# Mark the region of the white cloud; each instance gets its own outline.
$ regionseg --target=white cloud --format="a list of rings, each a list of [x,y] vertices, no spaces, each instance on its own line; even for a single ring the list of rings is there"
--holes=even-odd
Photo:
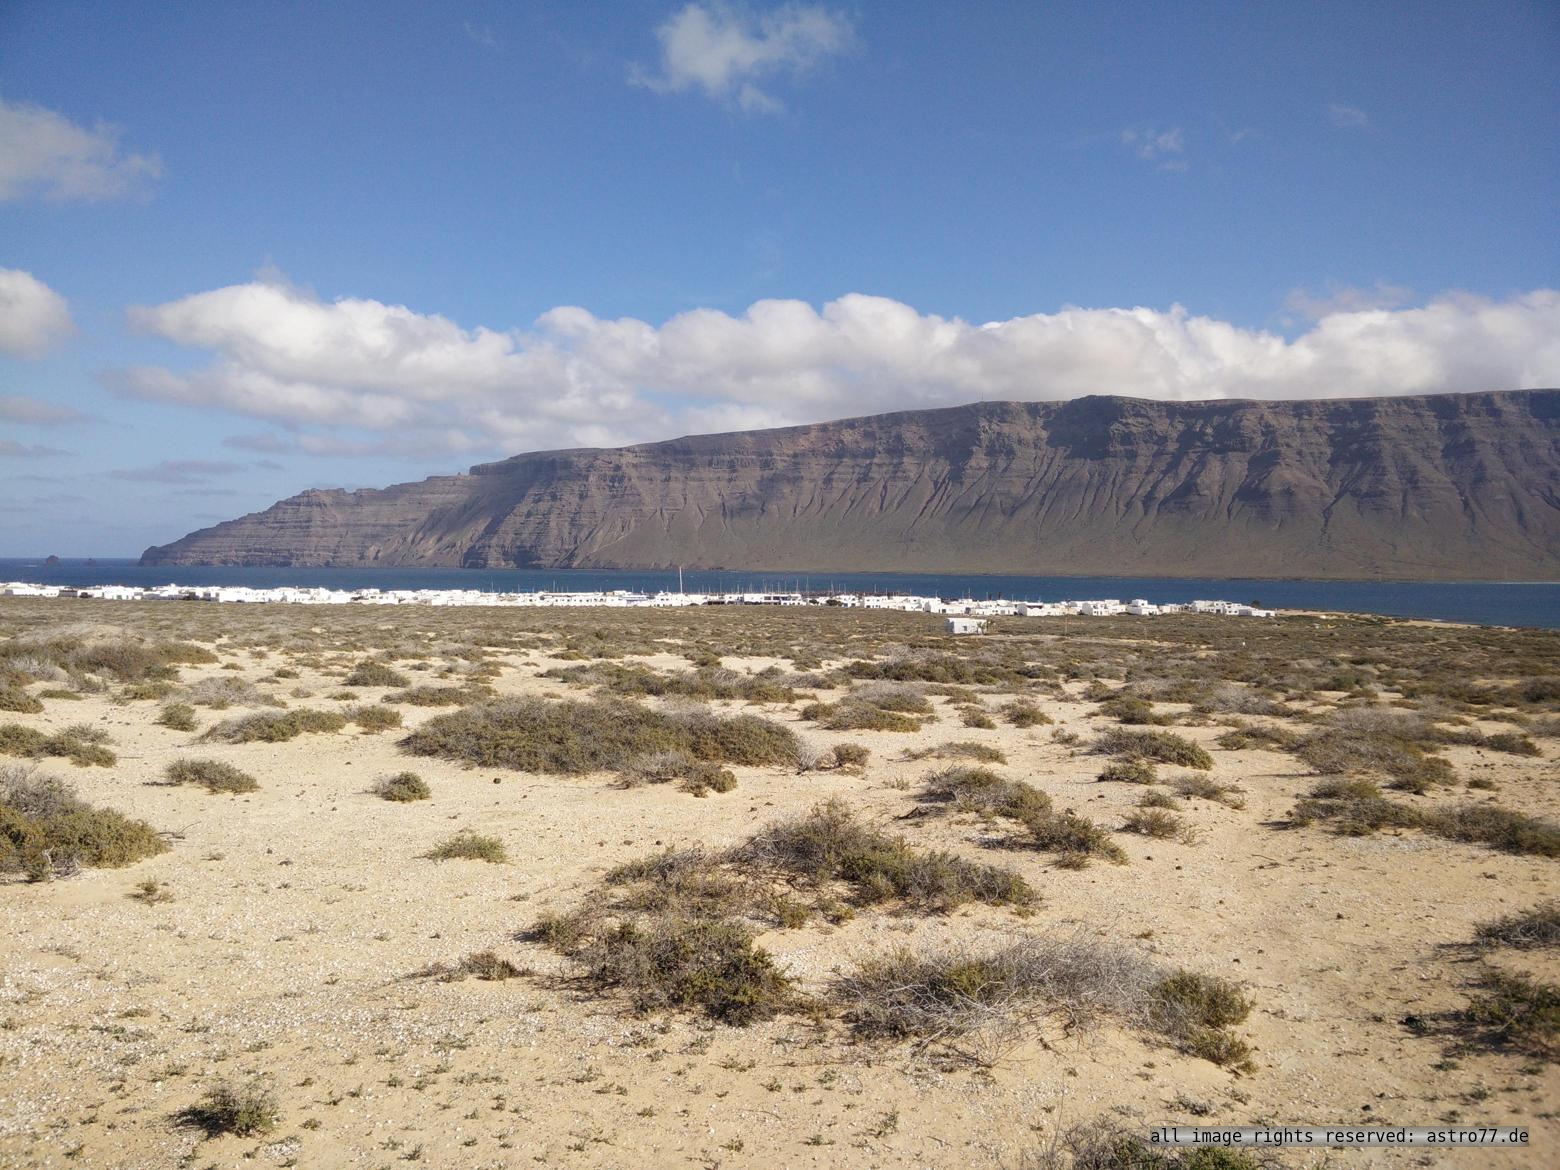
[[[1187,169],[1188,164],[1184,157],[1185,147],[1185,133],[1181,127],[1172,127],[1165,130],[1146,128],[1128,128],[1121,132],[1121,142],[1139,158],[1154,163],[1160,170],[1181,171]]]
[[[1334,126],[1343,129],[1370,129],[1370,119],[1364,111],[1356,107],[1339,103],[1331,103],[1328,108],[1329,118]]]
[[[360,298],[327,302],[291,286],[250,282],[132,311],[139,328],[215,358],[190,374],[154,367],[121,372],[114,385],[123,394],[268,420],[296,432],[295,449],[316,455],[425,455],[617,444],[712,429],[738,429],[990,399],[1055,400],[1100,393],[1177,400],[1241,397],[1276,399],[1410,394],[1560,385],[1560,290],[1538,290],[1498,301],[1451,293],[1418,307],[1331,307],[1294,339],[1171,308],[1073,308],[980,325],[927,314],[890,299],[853,293],[816,308],[794,300],[760,300],[739,317],[706,308],[682,313],[658,326],[630,318],[604,320],[577,306],[552,309],[526,330],[466,329],[442,317]],[[229,444],[254,451],[262,444],[245,440]]]
[[[53,111],[34,105],[0,101],[0,202],[36,195],[53,200],[104,200],[131,195],[143,189],[144,183],[161,175],[162,165],[156,155],[122,154],[119,147],[120,130],[101,121],[90,130]]]
[[[66,300],[30,273],[18,269],[0,268],[0,353],[22,358],[39,358],[58,341],[70,333],[73,327]]]
[[[789,4],[761,15],[718,2],[688,4],[656,29],[661,48],[659,71],[653,74],[636,67],[630,74],[630,81],[663,94],[698,89],[714,100],[734,102],[747,112],[770,113],[784,109],[781,103],[757,84],[772,75],[803,73],[831,55],[845,51],[853,41],[852,25],[844,15],[819,5]]]
[[[20,424],[45,426],[52,425],[63,425],[85,421],[87,416],[73,408],[43,401],[26,395],[0,395],[0,420]]]

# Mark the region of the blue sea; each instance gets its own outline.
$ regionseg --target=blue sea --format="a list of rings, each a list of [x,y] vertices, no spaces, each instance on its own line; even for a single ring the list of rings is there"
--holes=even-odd
[[[1048,577],[891,573],[831,573],[688,571],[683,576],[685,588],[697,592],[766,590],[837,591],[1034,600],[1109,598],[1173,602],[1204,598],[1259,603],[1264,607],[1347,611],[1496,625],[1560,628],[1560,583],[1445,582],[1162,578],[1058,576]],[[48,566],[39,558],[0,558],[0,580],[67,585],[118,584],[148,586],[175,582],[188,585],[311,586],[339,589],[470,589],[499,592],[677,589],[676,570],[482,570],[451,568],[337,568],[141,566],[130,558],[66,559]]]

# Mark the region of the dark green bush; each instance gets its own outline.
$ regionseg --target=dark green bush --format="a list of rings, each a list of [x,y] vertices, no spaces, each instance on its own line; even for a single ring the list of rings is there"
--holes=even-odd
[[[155,722],[172,730],[188,732],[196,729],[195,709],[192,705],[185,703],[171,703],[162,708]]]

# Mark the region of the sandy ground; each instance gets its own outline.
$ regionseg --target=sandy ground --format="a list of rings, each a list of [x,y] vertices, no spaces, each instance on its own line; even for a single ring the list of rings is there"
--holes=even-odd
[[[1416,1035],[1401,1020],[1451,1010],[1464,1001],[1474,925],[1557,894],[1556,863],[1401,833],[1353,839],[1278,824],[1309,781],[1283,753],[1215,751],[1214,777],[1245,789],[1245,810],[1192,799],[1185,814],[1203,833],[1192,845],[1117,834],[1131,863],[1061,870],[1044,854],[983,848],[990,827],[953,816],[900,822],[933,762],[902,762],[903,749],[972,738],[1007,752],[1010,773],[1112,827],[1143,790],[1093,781],[1102,759],[1052,741],[1052,728],[968,730],[947,710],[917,734],[798,731],[812,743],[864,742],[874,753],[864,775],[739,769],[736,791],[699,800],[665,785],[619,790],[606,777],[564,778],[485,770],[402,755],[397,733],[305,735],[285,744],[209,745],[152,723],[160,704],[95,696],[1,719],[46,729],[84,721],[109,731],[120,762],[112,768],[48,764],[86,796],[175,833],[170,852],[130,867],[41,884],[0,883],[0,1166],[237,1167],[810,1166],[875,1167],[1014,1166],[1061,1127],[1107,1115],[1146,1124],[1521,1122],[1532,1127],[1531,1151],[1335,1151],[1333,1166],[1543,1167],[1560,1162],[1560,1066],[1501,1051],[1460,1052],[1447,1034]],[[1108,1023],[1070,1034],[1058,1028],[985,1052],[990,1068],[915,1049],[854,1044],[838,1023],[785,1019],[738,1030],[683,1016],[638,1018],[569,984],[563,959],[516,936],[545,909],[567,910],[591,895],[605,869],[670,844],[732,845],[761,824],[836,794],[913,841],[1016,867],[1044,898],[1033,917],[982,907],[935,919],[866,911],[842,926],[771,932],[760,940],[805,987],[818,987],[855,957],[945,939],[1047,930],[1132,940],[1166,961],[1241,980],[1257,1006],[1239,1032],[1255,1045],[1256,1072],[1240,1076]],[[282,1123],[265,1138],[210,1137],[175,1120],[216,1078],[272,1077],[281,1102]],[[1459,772],[1495,779],[1503,804],[1553,815],[1559,774],[1551,740],[1541,761],[1451,748]],[[156,784],[167,762],[189,754],[229,761],[260,779],[260,791],[236,798]],[[536,974],[507,982],[439,982],[413,973],[489,948]],[[466,826],[502,838],[508,865],[420,858],[438,840]],[[563,694],[572,688],[535,675],[553,662],[539,654],[510,653],[495,684],[501,694]],[[374,779],[411,766],[432,785],[432,800],[396,805],[367,791]],[[339,680],[303,667],[270,692],[313,691],[307,705],[335,709]],[[182,677],[264,678],[289,659],[223,652],[243,669],[185,668]],[[1087,737],[1104,724],[1090,702],[1041,701],[1058,725]],[[146,877],[166,882],[174,900],[147,906],[127,896]],[[1553,962],[1525,954],[1500,961],[1555,977]],[[409,727],[439,711],[402,707]],[[1222,728],[1177,729],[1207,744]],[[792,708],[760,711],[793,722]]]

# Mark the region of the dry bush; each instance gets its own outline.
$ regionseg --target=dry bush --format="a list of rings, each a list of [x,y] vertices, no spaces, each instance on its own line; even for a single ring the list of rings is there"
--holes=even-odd
[[[52,757],[65,758],[79,766],[111,766],[118,761],[115,755],[105,744],[111,741],[106,732],[89,724],[77,723],[49,735],[19,724],[0,725],[0,754],[37,758]]]
[[[233,743],[262,742],[284,742],[304,733],[328,733],[338,731],[346,726],[348,720],[339,713],[306,708],[297,708],[285,712],[252,714],[222,721],[212,727],[201,737],[205,740]]]
[[[988,768],[964,765],[951,767],[929,775],[921,798],[925,801],[951,804],[960,809],[1008,817],[1025,822],[1048,816],[1052,813],[1052,802],[1047,795],[1024,782],[1007,779]]]
[[[637,1011],[673,1009],[698,1010],[721,1022],[741,1026],[772,1017],[796,1001],[793,990],[768,953],[755,945],[752,934],[740,924],[700,918],[660,917],[643,922],[624,921],[587,943],[575,956],[585,969],[584,979],[595,988],[627,993]]]
[[[130,819],[111,809],[96,808],[78,797],[67,783],[38,772],[35,766],[0,766],[0,873],[23,873],[33,882],[72,873],[81,866],[119,868],[168,850],[163,838],[145,822]]]
[[[1006,721],[1015,726],[1023,728],[1050,724],[1054,721],[1030,700],[1018,699],[1005,704],[1000,711]]]
[[[1270,725],[1244,724],[1220,735],[1214,742],[1225,750],[1241,750],[1254,748],[1288,750],[1295,748],[1301,742],[1301,736],[1290,730]]]
[[[1097,775],[1096,780],[1103,782],[1120,782],[1146,785],[1158,783],[1157,769],[1152,762],[1142,759],[1115,760],[1105,766]]]
[[[224,1081],[211,1088],[199,1102],[183,1111],[180,1117],[184,1123],[196,1126],[213,1136],[225,1134],[247,1137],[265,1134],[274,1129],[280,1118],[279,1106],[275,1095],[266,1082],[259,1078],[242,1084]]]
[[[495,864],[507,863],[507,852],[501,840],[497,837],[478,834],[470,830],[464,830],[447,838],[423,856],[435,860],[449,860],[453,859],[478,860]]]
[[[410,753],[533,772],[566,774],[632,770],[638,762],[659,753],[682,752],[700,761],[758,766],[796,763],[799,743],[787,727],[751,715],[721,718],[704,711],[669,713],[618,700],[600,700],[584,703],[524,699],[500,701],[434,717],[401,742]]]
[[[1237,785],[1219,783],[1211,778],[1197,775],[1185,775],[1173,779],[1170,783],[1172,788],[1177,795],[1214,801],[1235,809],[1243,809],[1245,805],[1243,790]]]
[[[1058,1132],[1044,1147],[1024,1152],[1018,1170],[1272,1170],[1282,1164],[1273,1152],[1212,1146],[1194,1147],[1168,1147],[1152,1145],[1142,1135],[1142,1127],[1130,1128],[1112,1121],[1098,1121]]]
[[[218,676],[199,680],[188,687],[183,693],[189,704],[222,710],[234,705],[253,707],[275,705],[274,700],[252,683],[242,679]]]
[[[792,879],[817,886],[836,881],[850,883],[859,902],[869,904],[896,898],[917,906],[944,912],[970,901],[998,904],[1028,905],[1035,894],[1020,875],[1004,868],[970,862],[949,853],[916,851],[901,838],[890,837],[860,823],[842,801],[834,800],[819,804],[803,816],[769,826],[732,854],[741,863],[788,874]]]
[[[920,731],[921,721],[908,715],[864,703],[852,702],[847,699],[837,704],[809,703],[800,710],[801,718],[816,722],[825,729],[835,731],[859,730],[902,732]]]
[[[1384,733],[1335,729],[1326,729],[1309,734],[1294,749],[1294,754],[1319,774],[1377,773],[1392,776],[1395,786],[1418,792],[1426,791],[1431,786],[1453,782],[1456,776],[1446,760],[1427,754],[1415,741]]]
[[[949,742],[934,746],[920,749],[906,749],[902,758],[908,761],[915,761],[927,759],[945,759],[958,758],[978,760],[982,762],[1003,764],[1007,762],[1006,755],[999,749],[987,744],[967,740]]]
[[[584,685],[595,685],[611,693],[628,696],[681,697],[702,700],[741,700],[760,703],[791,703],[798,697],[792,686],[780,681],[781,674],[778,670],[751,675],[720,667],[717,656],[696,670],[668,675],[637,665],[629,666],[611,662],[594,662],[588,665],[547,670],[541,676]]]
[[[480,702],[491,697],[492,688],[471,684],[460,686],[439,686],[425,685],[412,687],[385,696],[384,702],[424,707],[460,706],[464,704]]]
[[[1173,721],[1169,716],[1156,714],[1150,702],[1138,696],[1122,694],[1116,694],[1099,706],[1097,713],[1115,718],[1122,724],[1137,725],[1166,725]]]
[[[178,731],[188,732],[196,729],[195,709],[192,705],[185,703],[171,703],[162,708],[155,722],[159,725]]]
[[[1037,848],[1058,853],[1057,863],[1065,868],[1081,868],[1096,858],[1123,865],[1127,859],[1123,850],[1110,837],[1109,833],[1090,819],[1068,810],[1024,822],[1029,832],[1029,843]]]
[[[9,686],[0,686],[0,711],[32,714],[41,713],[44,709],[44,705],[38,698],[19,687]]]
[[[342,685],[349,687],[406,687],[410,685],[410,679],[385,662],[374,660],[366,660],[360,663],[342,680]]]
[[[857,770],[864,769],[870,758],[870,749],[863,745],[852,743],[836,744],[831,751],[832,766],[836,768]]]
[[[404,771],[378,780],[372,791],[383,799],[393,802],[408,803],[431,798],[431,788],[416,772]]]
[[[1268,695],[1243,685],[1225,682],[1218,684],[1197,699],[1194,704],[1195,709],[1203,713],[1215,713],[1279,716],[1289,714],[1289,708]]]
[[[677,782],[682,789],[696,796],[703,796],[712,791],[723,793],[733,790],[737,783],[735,775],[728,769],[710,761],[696,758],[685,751],[675,750],[650,753],[635,760],[620,773],[620,781],[626,788],[648,783],[653,784]]]
[[[990,730],[996,727],[995,721],[991,717],[983,708],[976,706],[968,706],[962,709],[961,719],[964,726],[974,729],[981,729]]]
[[[373,733],[402,727],[402,714],[393,708],[380,704],[362,704],[347,709],[343,714],[351,722],[356,725],[365,733]]]
[[[1147,791],[1140,796],[1138,802],[1139,807],[1178,810],[1183,807],[1181,803],[1168,793],[1156,791]]]
[[[1176,839],[1185,844],[1196,843],[1197,831],[1174,813],[1162,808],[1151,807],[1137,809],[1128,813],[1122,830],[1157,839]]]
[[[1235,984],[1186,971],[1168,971],[1140,952],[1091,939],[1027,937],[993,949],[956,948],[934,955],[918,955],[906,949],[865,961],[833,984],[830,997],[844,1008],[846,1018],[858,1033],[869,1038],[953,1038],[998,1024],[1030,1026],[1046,1015],[1059,1015],[1070,1026],[1082,1026],[1102,1016],[1162,1034],[1184,1048],[1209,1047],[1213,1035],[1227,1037],[1225,1055],[1238,1064],[1248,1056],[1227,1028],[1245,1019],[1251,1005]]]
[[[1560,985],[1518,973],[1490,970],[1481,981],[1478,991],[1459,1014],[1462,1022],[1480,1031],[1486,1042],[1497,1046],[1508,1047],[1548,1060],[1560,1059]]]
[[[1488,946],[1506,946],[1524,949],[1560,947],[1560,901],[1550,900],[1528,910],[1510,914],[1492,922],[1479,925],[1476,929],[1476,941]]]
[[[211,793],[241,794],[256,791],[260,787],[255,778],[225,762],[209,759],[181,759],[169,763],[165,770],[165,780],[169,785],[198,784],[204,787]]]
[[[1213,761],[1205,749],[1185,738],[1170,732],[1154,731],[1132,731],[1121,728],[1112,728],[1103,733],[1095,742],[1091,750],[1098,753],[1207,770],[1212,768]]]

